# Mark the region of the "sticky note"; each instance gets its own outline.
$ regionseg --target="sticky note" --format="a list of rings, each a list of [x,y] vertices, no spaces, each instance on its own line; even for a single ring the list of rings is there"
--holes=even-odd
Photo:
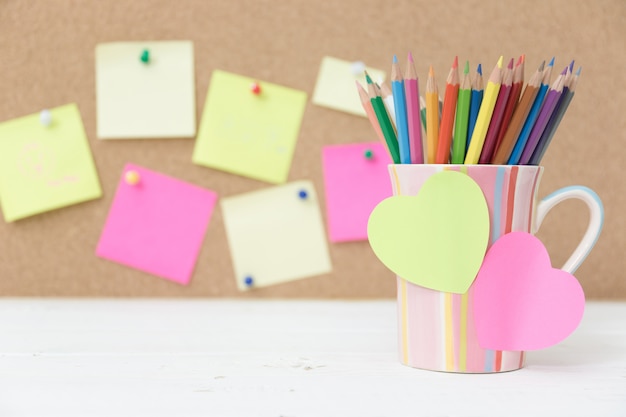
[[[148,41],[144,42],[123,42],[105,43],[97,45],[95,50],[96,74],[97,136],[102,139],[194,137],[196,130],[195,88],[194,69],[194,50],[192,41]]]
[[[351,62],[327,56],[322,59],[312,99],[314,104],[349,113],[362,116],[367,116],[363,108],[354,82],[357,81],[364,85],[366,84],[364,72],[366,70],[374,82],[381,82],[385,80],[386,75],[385,71],[373,68],[363,66],[358,62]]]
[[[240,290],[267,286],[331,272],[331,264],[317,197],[311,181],[297,181],[286,184],[221,199],[221,204],[237,285]],[[245,282],[247,277],[251,278],[253,284],[248,286]]]
[[[480,268],[487,248],[489,236],[489,214],[486,200],[478,184],[470,177],[462,173],[451,171],[443,171],[433,175],[426,180],[416,196],[393,196],[384,200],[373,210],[368,223],[368,236],[371,247],[378,258],[390,269],[400,277],[417,285],[439,291],[464,294],[473,282]]]
[[[42,120],[50,125],[43,124],[39,113],[0,123],[0,202],[5,220],[9,222],[52,210],[98,198],[102,195],[99,180],[82,122],[79,110],[76,104],[69,104],[50,109]]]
[[[391,183],[388,172],[387,165],[392,163],[391,159],[386,150],[379,142],[358,143],[326,146],[322,151],[323,174],[326,202],[327,222],[329,238],[331,242],[367,240],[367,224],[369,216],[376,205],[386,198],[392,195]]]
[[[222,71],[218,70],[213,72],[193,155],[193,163],[275,184],[284,183],[287,179],[307,99],[305,92]],[[251,88],[253,83],[258,83],[261,91],[256,95]]]
[[[512,232],[501,237],[495,242],[486,254],[484,262],[472,287],[474,296],[473,309],[479,344],[486,349],[522,351],[546,348],[562,341],[576,329],[583,316],[585,300],[583,289],[575,277],[568,272],[552,267],[548,253],[542,242],[531,234],[522,232]]]
[[[97,256],[182,284],[189,283],[217,198],[215,192],[197,186],[133,164],[127,164],[118,183],[117,190],[96,249]]]

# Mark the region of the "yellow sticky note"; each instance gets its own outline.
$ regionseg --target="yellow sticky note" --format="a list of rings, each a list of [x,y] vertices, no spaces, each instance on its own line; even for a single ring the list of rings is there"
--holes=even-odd
[[[66,206],[98,198],[102,194],[96,170],[78,108],[75,104],[69,104],[49,110],[49,126],[41,124],[40,113],[34,114],[5,122],[0,124],[0,203],[6,221],[12,221]]]
[[[195,104],[194,57],[193,43],[189,41],[152,41],[150,42],[120,42],[100,44],[96,46],[96,88],[97,110],[97,136],[102,139],[151,138],[194,137],[196,131]]]
[[[238,288],[244,290],[276,284],[330,272],[331,266],[326,239],[317,197],[311,181],[298,181],[257,191],[221,199],[221,205]]]
[[[358,81],[363,85],[367,84],[364,73],[365,69],[375,82],[381,82],[385,80],[386,74],[384,71],[372,68],[366,67],[361,62],[351,62],[327,56],[322,59],[312,100],[314,104],[357,115],[366,116],[361,103],[357,89],[354,81]]]
[[[284,183],[287,179],[307,99],[305,92],[218,70],[214,70],[212,77],[192,158],[194,163],[275,184]],[[261,90],[256,95],[252,90],[251,85],[256,82]]]

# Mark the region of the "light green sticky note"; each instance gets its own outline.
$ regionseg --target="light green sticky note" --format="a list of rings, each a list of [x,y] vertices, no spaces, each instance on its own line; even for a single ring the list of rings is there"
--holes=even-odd
[[[218,70],[214,70],[211,80],[192,158],[194,163],[275,184],[284,183],[287,179],[307,99],[305,92]],[[251,85],[256,82],[260,87],[260,94],[254,94],[251,89]]]
[[[331,272],[331,267],[326,238],[318,201],[313,184],[309,181],[298,181],[248,193],[220,199],[238,289],[243,290],[272,285]],[[246,277],[251,278],[251,285],[246,285]]]
[[[192,41],[150,41],[148,42],[123,42],[105,43],[97,45],[95,50],[96,72],[97,136],[102,139],[194,137],[196,130],[196,121],[194,63],[194,50]]]
[[[385,199],[372,211],[368,224],[368,236],[370,244],[378,258],[390,269],[402,278],[415,284],[439,291],[455,293],[465,293],[473,282],[481,266],[487,248],[489,236],[489,214],[486,200],[478,184],[470,177],[462,173],[451,171],[444,171],[433,175],[425,182],[417,196],[396,196]]]
[[[75,103],[50,109],[51,123],[47,126],[41,123],[39,113],[11,120],[0,124],[0,203],[6,221],[12,221],[78,203],[98,198],[102,195],[97,173],[83,126],[79,110]]]
[[[365,86],[366,83],[364,72],[365,69],[375,82],[381,82],[385,80],[386,74],[384,71],[368,67],[359,62],[351,62],[327,56],[322,59],[315,88],[312,99],[314,104],[357,115],[367,116],[362,106],[355,83],[356,80]]]

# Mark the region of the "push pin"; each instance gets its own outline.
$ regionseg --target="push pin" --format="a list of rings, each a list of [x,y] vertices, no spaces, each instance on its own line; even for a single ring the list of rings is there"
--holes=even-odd
[[[140,59],[144,64],[148,64],[150,60],[150,53],[148,49],[144,49],[141,54]]]
[[[248,287],[252,287],[254,285],[254,281],[253,277],[248,275],[244,279],[244,284]]]
[[[255,82],[251,84],[250,89],[253,94],[258,95],[261,93],[261,88],[258,82]]]
[[[48,127],[52,124],[52,117],[51,112],[47,109],[45,109],[40,112],[40,122],[43,126]]]
[[[366,70],[366,66],[364,62],[360,61],[356,61],[351,63],[351,71],[354,76],[361,76],[364,72]]]
[[[306,190],[302,189],[298,192],[298,197],[303,200],[306,200],[308,198],[308,194]]]
[[[130,170],[125,173],[125,179],[126,183],[132,186],[134,186],[138,184],[140,180],[140,176],[137,172],[133,170]]]
[[[369,160],[373,158],[373,151],[370,149],[366,149],[364,153],[364,157]]]

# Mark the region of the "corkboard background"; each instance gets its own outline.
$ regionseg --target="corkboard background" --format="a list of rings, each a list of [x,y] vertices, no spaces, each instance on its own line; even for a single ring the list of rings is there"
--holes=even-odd
[[[625,190],[622,172],[625,154],[625,79],[626,4],[623,0],[575,1],[533,1],[467,0],[462,2],[411,0],[280,1],[262,0],[207,1],[203,0],[155,1],[1,0],[0,5],[0,117],[2,121],[71,102],[79,105],[103,187],[103,198],[8,224],[0,220],[0,296],[100,296],[369,298],[395,296],[395,279],[375,258],[366,242],[330,245],[333,273],[241,294],[236,288],[219,205],[210,223],[191,284],[185,287],[94,257],[94,251],[124,163],[133,162],[217,191],[223,197],[270,186],[263,183],[191,164],[193,139],[106,141],[96,139],[94,61],[94,48],[98,42],[134,40],[193,40],[195,49],[197,115],[201,114],[212,69],[222,69],[307,91],[309,98],[289,180],[313,179],[324,206],[320,151],[322,145],[377,140],[367,120],[310,104],[321,57],[328,55],[348,60],[361,60],[372,66],[389,70],[392,54],[403,56],[411,49],[423,82],[430,63],[439,75],[440,87],[455,54],[462,61],[469,59],[473,68],[480,61],[489,72],[499,55],[510,57],[525,53],[527,79],[541,60],[556,56],[556,73],[573,58],[584,68],[575,98],[542,164],[546,167],[540,191],[542,196],[562,186],[581,184],[593,188],[603,199],[606,211],[605,227],[596,247],[576,274],[589,298],[626,299],[626,237]],[[549,214],[539,235],[550,251],[554,265],[561,265],[584,232],[588,218],[583,203],[567,202]]]

